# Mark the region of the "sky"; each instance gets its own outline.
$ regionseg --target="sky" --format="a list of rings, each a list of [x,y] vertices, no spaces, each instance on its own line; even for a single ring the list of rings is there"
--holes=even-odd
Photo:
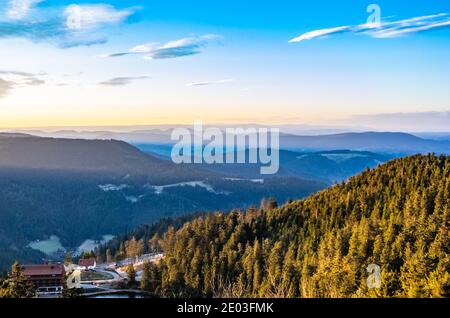
[[[387,1],[364,1],[358,0],[336,1],[286,1],[218,0],[214,1],[110,0],[0,0],[0,127],[128,125],[192,123],[195,119],[209,123],[253,123],[320,124],[333,123],[382,125],[390,117],[394,129],[396,121],[391,118],[408,117],[423,131],[435,128],[433,118],[449,118],[438,122],[442,131],[450,122],[450,2],[441,0]],[[381,20],[367,20],[379,13]],[[375,11],[367,10],[370,4],[375,4]]]

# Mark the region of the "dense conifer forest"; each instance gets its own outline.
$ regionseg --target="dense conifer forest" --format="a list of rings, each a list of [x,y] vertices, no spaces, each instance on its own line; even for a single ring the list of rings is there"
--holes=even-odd
[[[162,235],[156,234],[147,244],[163,251],[165,255],[158,265],[145,265],[142,287],[163,296],[207,297],[211,296],[234,297],[450,297],[450,291],[450,158],[443,156],[416,156],[395,160],[372,170],[368,170],[344,183],[335,186],[303,200],[293,202],[277,208],[275,201],[266,200],[259,209],[237,210],[227,213],[221,212],[202,216],[188,222],[181,227],[171,227]],[[381,285],[377,288],[368,288],[367,279],[369,275],[367,268],[371,263],[381,267]],[[133,237],[130,241],[123,242],[123,247],[140,238]]]
[[[127,234],[120,236],[95,251],[98,261],[114,261],[150,252],[163,252],[164,256],[158,263],[144,263],[140,287],[161,297],[450,297],[450,156],[419,155],[391,161],[372,170],[368,169],[359,175],[303,200],[294,201],[279,207],[274,199],[263,200],[259,208],[187,216],[174,219],[166,219],[149,226],[142,226]],[[0,284],[3,296],[14,295],[17,291],[10,282],[17,280],[13,267],[11,274]],[[367,271],[379,266],[379,285],[369,284],[368,280],[375,272]],[[20,294],[26,296],[27,290],[24,286]]]

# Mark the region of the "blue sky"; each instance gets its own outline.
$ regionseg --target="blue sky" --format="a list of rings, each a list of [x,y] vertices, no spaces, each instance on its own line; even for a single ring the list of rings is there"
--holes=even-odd
[[[190,123],[195,119],[212,122],[329,123],[373,114],[408,113],[440,114],[450,111],[449,73],[450,69],[450,3],[446,1],[238,1],[123,1],[0,0],[0,127],[174,123]],[[363,27],[369,15],[366,9],[373,2],[381,8],[381,25],[376,29]]]

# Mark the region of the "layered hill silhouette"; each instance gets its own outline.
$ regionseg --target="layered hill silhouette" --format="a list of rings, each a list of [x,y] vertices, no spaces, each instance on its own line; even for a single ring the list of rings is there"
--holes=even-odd
[[[436,140],[431,138],[433,134],[420,134],[429,138],[420,137],[417,135],[399,132],[352,132],[332,134],[320,134],[319,130],[316,135],[300,135],[288,133],[282,133],[280,136],[280,145],[281,149],[317,151],[343,149],[359,151],[385,152],[404,155],[421,153],[425,154],[430,152],[450,154],[450,140]],[[61,138],[105,139],[111,139],[122,140],[133,144],[170,145],[175,142],[170,139],[171,131],[170,126],[163,129],[134,130],[126,132],[101,130],[97,131],[69,131],[65,130],[52,132],[38,131],[28,131],[32,134],[47,137],[51,136]]]
[[[279,170],[275,176],[290,176],[309,179],[319,180],[331,184],[345,180],[369,167],[369,169],[394,158],[394,155],[385,154],[381,154],[365,151],[337,150],[310,152],[298,152],[286,150],[280,150],[280,166]],[[203,169],[233,176],[252,178],[256,178],[260,177],[260,164],[213,164],[211,165],[202,165]]]
[[[168,161],[162,160],[144,153],[126,142],[114,140],[94,140],[72,139],[42,138],[29,135],[3,134],[0,138],[0,168],[52,170],[63,172],[73,172],[103,174],[111,177],[142,178],[158,183],[187,181],[205,178],[209,175],[199,170],[187,170]]]
[[[302,197],[327,186],[324,182],[291,176],[278,177],[267,180],[234,179],[222,174],[191,166],[177,165],[150,155],[122,141],[44,138],[21,134],[1,134],[0,142],[0,268],[7,269],[15,258],[22,262],[41,262],[43,258],[58,259],[65,250],[75,250],[86,240],[99,240],[105,235],[115,235],[141,224],[154,222],[163,217],[169,217],[191,212],[212,211],[223,208],[246,207],[259,203],[262,197],[273,196],[283,202],[292,198]],[[40,249],[47,255],[30,248],[37,245],[45,247],[56,242],[52,237],[60,240],[62,250],[56,254],[47,252],[47,248]],[[40,244],[28,245],[39,240]]]
[[[319,149],[323,150],[338,149],[360,150],[380,152],[385,152],[399,154],[411,154],[435,152],[439,154],[442,153],[450,154],[450,143],[447,141],[443,141],[424,139],[407,133],[391,132],[364,132],[362,133],[346,133],[329,135],[313,136],[303,136],[287,135],[281,136],[280,144],[286,148],[301,149]]]

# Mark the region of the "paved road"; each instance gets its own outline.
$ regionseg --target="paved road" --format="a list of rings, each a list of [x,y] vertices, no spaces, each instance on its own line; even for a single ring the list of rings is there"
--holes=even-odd
[[[84,289],[96,288],[100,288],[104,289],[109,292],[116,291],[118,289],[113,289],[107,288],[100,285],[109,285],[127,280],[127,273],[120,268],[131,264],[135,266],[140,266],[146,262],[157,262],[163,257],[163,253],[152,253],[143,255],[135,259],[134,258],[130,258],[117,263],[108,263],[100,264],[94,269],[92,271],[105,274],[106,275],[112,276],[112,278],[103,280],[87,281],[82,281],[81,287]],[[140,282],[142,278],[142,270],[136,271],[136,281]]]
[[[93,270],[92,271],[110,276],[113,278],[102,280],[86,281],[82,281],[83,284],[110,284],[122,281],[126,279],[126,276],[123,276],[119,273],[115,271],[106,270],[99,268],[97,268]]]

